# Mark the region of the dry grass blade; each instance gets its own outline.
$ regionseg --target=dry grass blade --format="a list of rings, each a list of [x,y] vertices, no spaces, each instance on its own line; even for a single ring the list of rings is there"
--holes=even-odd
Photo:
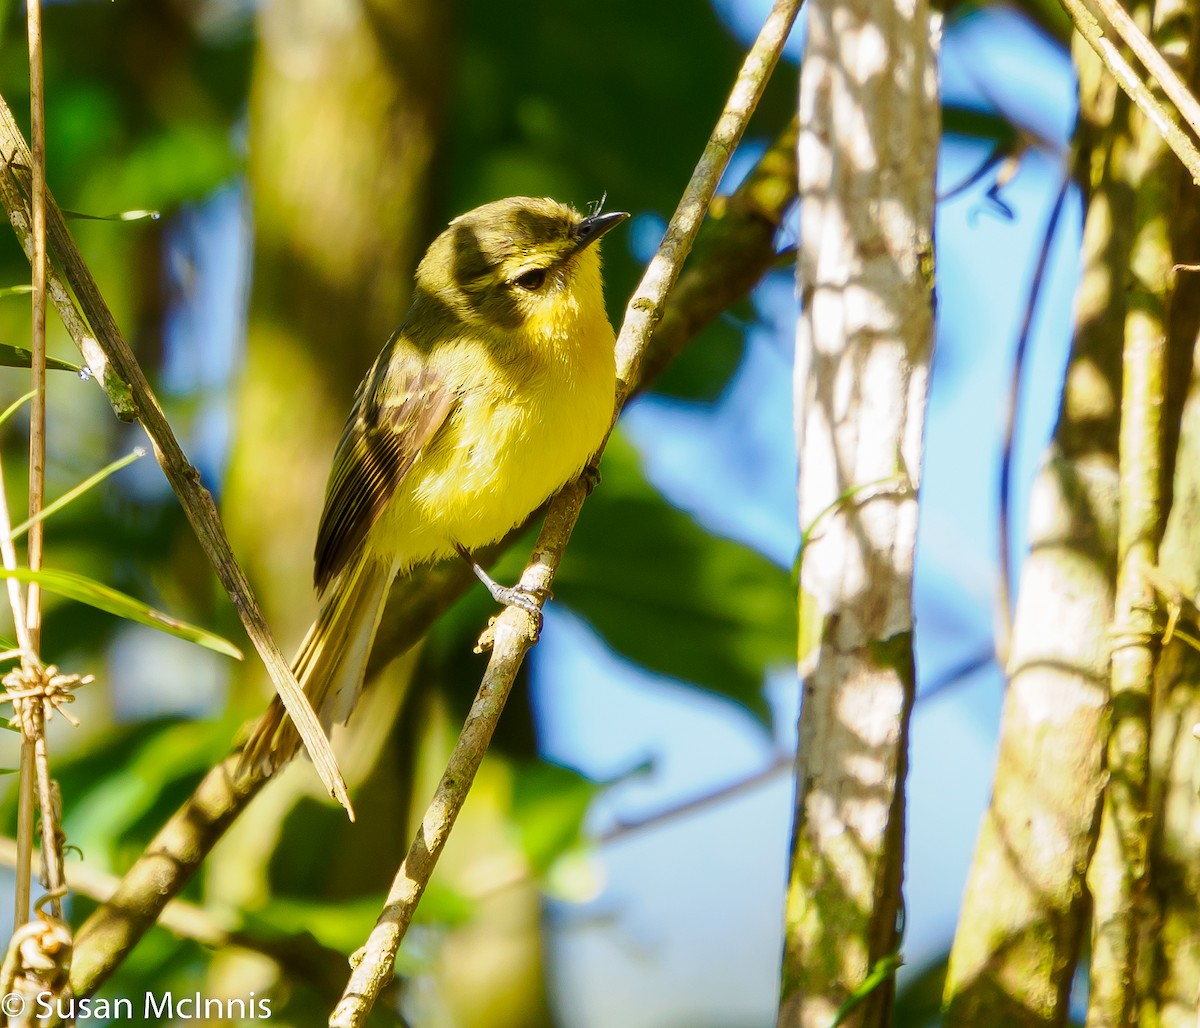
[[[211,494],[202,486],[197,470],[190,464],[145,377],[115,321],[78,249],[54,200],[47,191],[46,210],[49,251],[55,257],[87,320],[73,318],[71,303],[57,305],[80,351],[116,406],[125,394],[152,442],[156,456],[208,558],[215,569],[327,789],[353,815],[347,789],[323,730],[272,636],[241,567],[234,556]],[[29,200],[22,187],[32,156],[8,106],[0,99],[0,152],[7,157],[6,173],[0,175],[0,199],[23,245],[31,242]]]

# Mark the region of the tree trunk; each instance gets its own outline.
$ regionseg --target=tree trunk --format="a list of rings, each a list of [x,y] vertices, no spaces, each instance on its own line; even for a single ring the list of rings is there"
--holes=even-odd
[[[1124,281],[1131,246],[1132,198],[1116,156],[1128,149],[1128,102],[1088,50],[1077,46],[1081,96],[1080,165],[1091,180],[1083,240],[1084,264],[1073,345],[1067,371],[1062,408],[1047,458],[1035,481],[1030,500],[1030,554],[1023,567],[1018,595],[993,796],[980,832],[949,964],[945,992],[947,1026],[1066,1024],[1068,994],[1088,914],[1084,876],[1093,848],[1103,782],[1103,755],[1116,553],[1117,449],[1121,387],[1121,342],[1126,311]]]
[[[805,681],[801,714],[792,864],[787,904],[780,1028],[826,1028],[853,996],[860,999],[844,1024],[890,1024],[902,873],[908,724],[914,692],[911,593],[924,408],[932,341],[932,226],[938,118],[934,32],[926,3],[813,0],[800,87],[801,320],[797,334],[796,390],[799,430],[802,611],[816,610],[822,626],[800,648],[815,647],[815,661]]]

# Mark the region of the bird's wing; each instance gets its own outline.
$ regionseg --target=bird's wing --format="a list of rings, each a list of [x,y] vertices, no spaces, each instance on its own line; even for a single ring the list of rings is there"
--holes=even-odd
[[[361,385],[335,454],[316,544],[314,577],[319,594],[347,566],[415,461],[446,420],[456,401],[452,391],[428,367],[421,353],[398,333],[387,345]]]

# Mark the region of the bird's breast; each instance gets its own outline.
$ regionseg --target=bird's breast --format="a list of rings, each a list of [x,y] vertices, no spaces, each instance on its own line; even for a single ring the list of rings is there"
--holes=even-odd
[[[412,468],[378,527],[388,537],[379,541],[409,565],[450,555],[456,544],[474,550],[500,538],[581,471],[598,448],[611,422],[615,388],[614,339],[607,320],[565,339],[561,348],[536,350],[529,360],[500,362],[487,355],[486,349],[465,344],[458,353],[446,355],[443,373],[456,387],[458,401],[446,424]]]

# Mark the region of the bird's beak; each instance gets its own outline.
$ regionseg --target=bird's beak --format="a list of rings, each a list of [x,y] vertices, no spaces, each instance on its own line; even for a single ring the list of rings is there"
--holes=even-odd
[[[606,233],[620,223],[629,218],[629,214],[625,212],[611,212],[607,213],[598,213],[584,218],[577,227],[574,233],[577,252],[596,242]]]

